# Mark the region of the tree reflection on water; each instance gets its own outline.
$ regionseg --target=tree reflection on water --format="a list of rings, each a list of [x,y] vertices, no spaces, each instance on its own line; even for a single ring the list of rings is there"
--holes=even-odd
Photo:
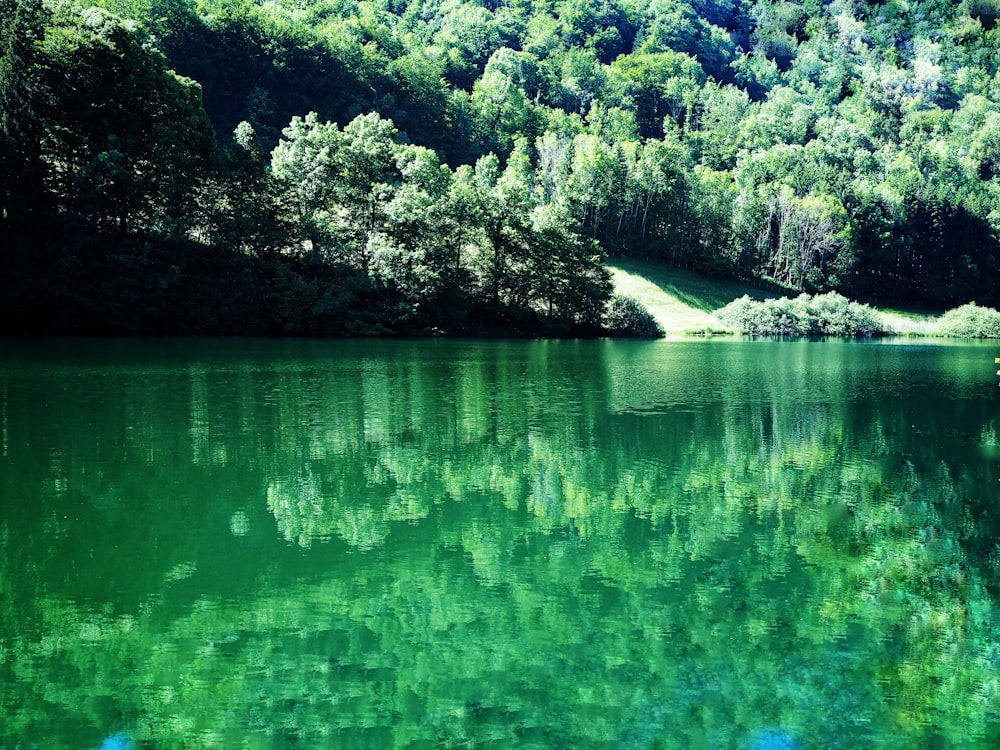
[[[982,411],[980,374],[925,354],[910,390],[893,378],[902,353],[878,346],[555,343],[275,343],[250,355],[236,348],[129,367],[73,358],[61,369],[26,358],[0,368],[10,453],[2,458],[0,698],[5,719],[0,746],[97,747],[110,735],[158,747],[552,747],[827,748],[992,747],[998,738],[997,520],[989,502],[997,465],[980,447],[994,423]]]

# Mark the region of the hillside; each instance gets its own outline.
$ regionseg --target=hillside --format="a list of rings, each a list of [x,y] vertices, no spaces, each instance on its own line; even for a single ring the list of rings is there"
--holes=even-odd
[[[731,333],[730,328],[711,313],[740,297],[747,295],[754,299],[762,299],[787,296],[789,291],[770,288],[755,287],[727,280],[709,277],[687,270],[650,262],[617,258],[609,263],[615,293],[636,298],[651,312],[668,337],[708,333]],[[930,313],[881,308],[877,312],[886,332],[902,335],[937,335],[941,316]]]
[[[690,271],[648,262],[617,258],[609,263],[615,292],[638,300],[650,311],[668,336],[672,336],[711,331],[723,331],[727,328],[711,313],[746,293],[756,298],[764,298],[766,292],[734,282],[706,277]]]
[[[888,0],[876,3],[800,0],[511,0],[265,0],[0,0],[0,328],[9,333],[164,333],[577,335],[598,332],[611,285],[602,265],[604,257],[642,258],[723,278],[751,279],[799,292],[833,291],[896,308],[944,309],[970,302],[1000,306],[1000,1]]]

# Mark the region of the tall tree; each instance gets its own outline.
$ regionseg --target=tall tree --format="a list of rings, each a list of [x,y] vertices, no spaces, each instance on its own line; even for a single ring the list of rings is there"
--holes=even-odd
[[[169,71],[161,54],[147,46],[135,26],[95,7],[81,12],[63,8],[46,36],[40,63],[45,102],[40,108],[42,157],[47,165],[47,188],[57,199],[60,212],[71,212],[93,223],[96,231],[123,234],[152,231],[172,231],[170,225],[193,217],[196,177],[209,167],[215,150],[214,134],[202,109],[200,86]]]
[[[12,228],[22,231],[29,225],[31,214],[41,208],[43,167],[40,159],[41,125],[38,112],[42,93],[38,64],[39,47],[44,39],[44,29],[48,16],[40,0],[0,0],[0,165],[0,233],[10,232]]]

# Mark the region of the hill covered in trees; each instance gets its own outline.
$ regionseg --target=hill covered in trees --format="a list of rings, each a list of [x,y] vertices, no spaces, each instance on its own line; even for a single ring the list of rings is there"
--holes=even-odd
[[[837,291],[857,300],[944,308],[972,301],[997,307],[1000,176],[1000,3],[996,0],[777,1],[769,0],[266,0],[106,0],[102,3],[0,0],[0,328],[8,331],[280,333],[586,333],[600,330],[610,291],[605,254],[651,259],[745,281],[766,280],[795,291]]]

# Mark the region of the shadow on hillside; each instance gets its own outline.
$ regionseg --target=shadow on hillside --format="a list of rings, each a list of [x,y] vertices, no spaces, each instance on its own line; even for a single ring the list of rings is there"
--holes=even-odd
[[[722,307],[745,294],[757,300],[795,293],[777,287],[771,288],[756,287],[736,281],[705,276],[688,270],[657,263],[626,258],[617,257],[609,259],[609,265],[630,274],[640,277],[682,303],[694,309],[709,313]]]

